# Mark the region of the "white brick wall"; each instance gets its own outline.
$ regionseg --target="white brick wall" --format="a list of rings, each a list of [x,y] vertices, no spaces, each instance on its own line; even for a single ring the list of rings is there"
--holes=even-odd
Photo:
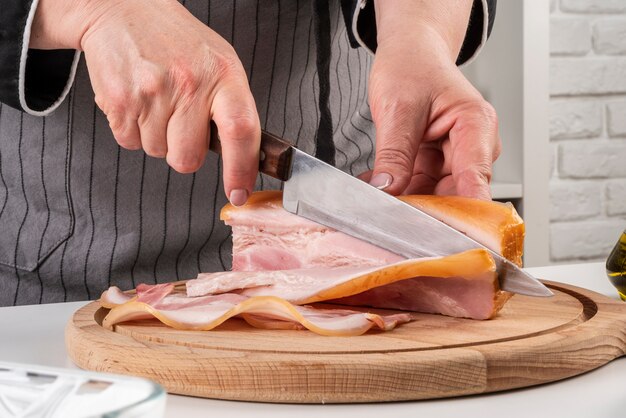
[[[618,219],[605,219],[603,220],[591,220],[584,222],[561,222],[553,224],[551,228],[551,232],[550,249],[552,257],[556,260],[569,260],[573,259],[582,260],[605,260],[612,248],[619,238],[620,232],[624,225],[623,221]]]
[[[607,122],[608,126],[608,135],[612,137],[626,137],[626,100],[617,100],[619,101],[609,102],[607,106],[608,114],[608,118]]]
[[[555,222],[585,219],[600,216],[602,209],[602,185],[597,182],[581,181],[555,181],[551,184],[550,191],[550,199],[552,203],[550,214],[550,219]]]
[[[626,0],[551,0],[550,123],[552,163],[550,189],[550,242],[551,260],[555,262],[587,260],[604,260],[626,226]]]
[[[593,23],[593,47],[595,52],[599,54],[614,55],[626,54],[626,16],[619,18],[611,18],[599,19]]]
[[[550,137],[554,139],[577,138],[588,138],[597,137],[601,134],[603,125],[602,104],[597,101],[581,101],[569,98],[564,100],[555,99],[551,101],[550,106],[551,117],[550,118]]]
[[[622,180],[609,180],[606,185],[606,195],[607,211],[608,215],[626,215],[626,182]]]
[[[626,57],[619,57],[613,56],[607,57],[590,54],[582,57],[552,57],[550,64],[550,95],[574,95],[605,94],[626,93]]]
[[[622,12],[626,12],[626,2],[623,0],[561,0],[560,3],[561,8],[564,12],[583,13],[601,13]]]
[[[550,20],[550,50],[553,55],[586,55],[591,49],[592,44],[591,29],[590,19],[574,17],[557,17]]]
[[[595,178],[626,178],[626,140],[610,140],[594,139],[596,140],[578,141],[573,142],[569,141],[559,144],[559,149],[557,161],[558,178],[564,178],[584,179]]]

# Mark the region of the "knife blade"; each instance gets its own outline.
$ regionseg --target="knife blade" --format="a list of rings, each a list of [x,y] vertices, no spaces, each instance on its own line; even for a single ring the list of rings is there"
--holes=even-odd
[[[498,254],[462,233],[416,208],[324,162],[301,151],[282,139],[263,131],[261,137],[261,156],[259,166],[260,171],[284,182],[283,195],[283,206],[287,211],[340,231],[407,258],[443,256],[481,247],[490,252],[496,264],[501,288],[510,292],[533,296],[553,296],[552,292],[538,280]],[[212,122],[210,149],[219,152],[219,137],[216,126]]]

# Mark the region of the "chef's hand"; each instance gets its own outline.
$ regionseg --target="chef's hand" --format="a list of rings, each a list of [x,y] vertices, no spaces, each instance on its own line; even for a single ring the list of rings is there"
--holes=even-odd
[[[448,0],[437,2],[415,2],[411,0],[397,0],[392,2],[380,1],[375,3],[378,33],[378,46],[370,76],[369,101],[377,135],[376,158],[373,173],[365,173],[365,178],[371,176],[370,183],[392,194],[454,194],[490,200],[490,181],[493,161],[498,157],[501,148],[495,111],[461,73],[455,64],[467,27],[472,0]]]
[[[243,204],[253,189],[258,168],[260,136],[260,123],[245,72],[233,48],[220,36],[198,20],[175,0],[40,0],[33,25],[30,47],[45,49],[66,48],[83,49],[97,104],[106,115],[115,138],[120,146],[129,149],[142,149],[150,156],[164,158],[171,167],[182,173],[195,172],[203,164],[208,147],[208,125],[213,118],[220,132],[224,172],[224,185],[227,196],[235,206]]]

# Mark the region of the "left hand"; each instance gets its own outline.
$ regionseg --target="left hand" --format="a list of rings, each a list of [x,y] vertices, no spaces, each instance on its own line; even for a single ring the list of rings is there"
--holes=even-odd
[[[384,22],[379,21],[378,48],[370,76],[369,101],[377,135],[375,167],[373,171],[360,177],[392,194],[453,194],[490,200],[490,183],[493,163],[500,153],[501,145],[494,109],[469,82],[456,66],[455,61],[462,39],[456,40],[425,24],[421,25],[414,20],[405,30],[384,30]],[[395,19],[396,28],[403,25],[398,21],[411,13],[401,13]],[[458,48],[450,47],[456,43]]]

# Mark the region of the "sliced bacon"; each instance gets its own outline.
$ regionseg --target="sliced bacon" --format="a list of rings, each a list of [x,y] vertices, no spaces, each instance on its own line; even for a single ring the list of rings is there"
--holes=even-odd
[[[296,306],[280,298],[272,296],[249,297],[230,293],[197,297],[189,297],[179,294],[165,293],[165,289],[171,293],[175,286],[152,286],[144,285],[142,289],[145,295],[150,295],[147,301],[140,301],[141,297],[132,298],[112,308],[103,321],[103,327],[113,329],[114,325],[123,322],[153,317],[174,328],[188,330],[211,330],[230,318],[240,315],[250,324],[257,327],[279,329],[303,327],[321,335],[338,336],[360,335],[375,327],[385,331],[393,329],[397,325],[412,320],[412,315],[405,313],[382,316],[377,314],[341,309],[320,309],[309,306]],[[111,296],[105,292],[104,298]]]
[[[338,299],[337,303],[432,313],[439,313],[451,316],[479,319],[487,319],[493,317],[510,295],[499,290],[494,261],[486,250],[477,249],[450,256],[407,260],[378,267],[346,267],[257,272],[235,272],[200,274],[198,278],[187,282],[187,295],[195,296],[235,291],[248,296],[277,296],[296,304],[301,304]]]
[[[99,301],[102,306],[109,309],[127,302],[133,299],[150,304],[161,300],[175,289],[175,283],[164,283],[155,285],[139,284],[134,295],[122,291],[116,286],[111,286],[110,288],[103,292]]]

